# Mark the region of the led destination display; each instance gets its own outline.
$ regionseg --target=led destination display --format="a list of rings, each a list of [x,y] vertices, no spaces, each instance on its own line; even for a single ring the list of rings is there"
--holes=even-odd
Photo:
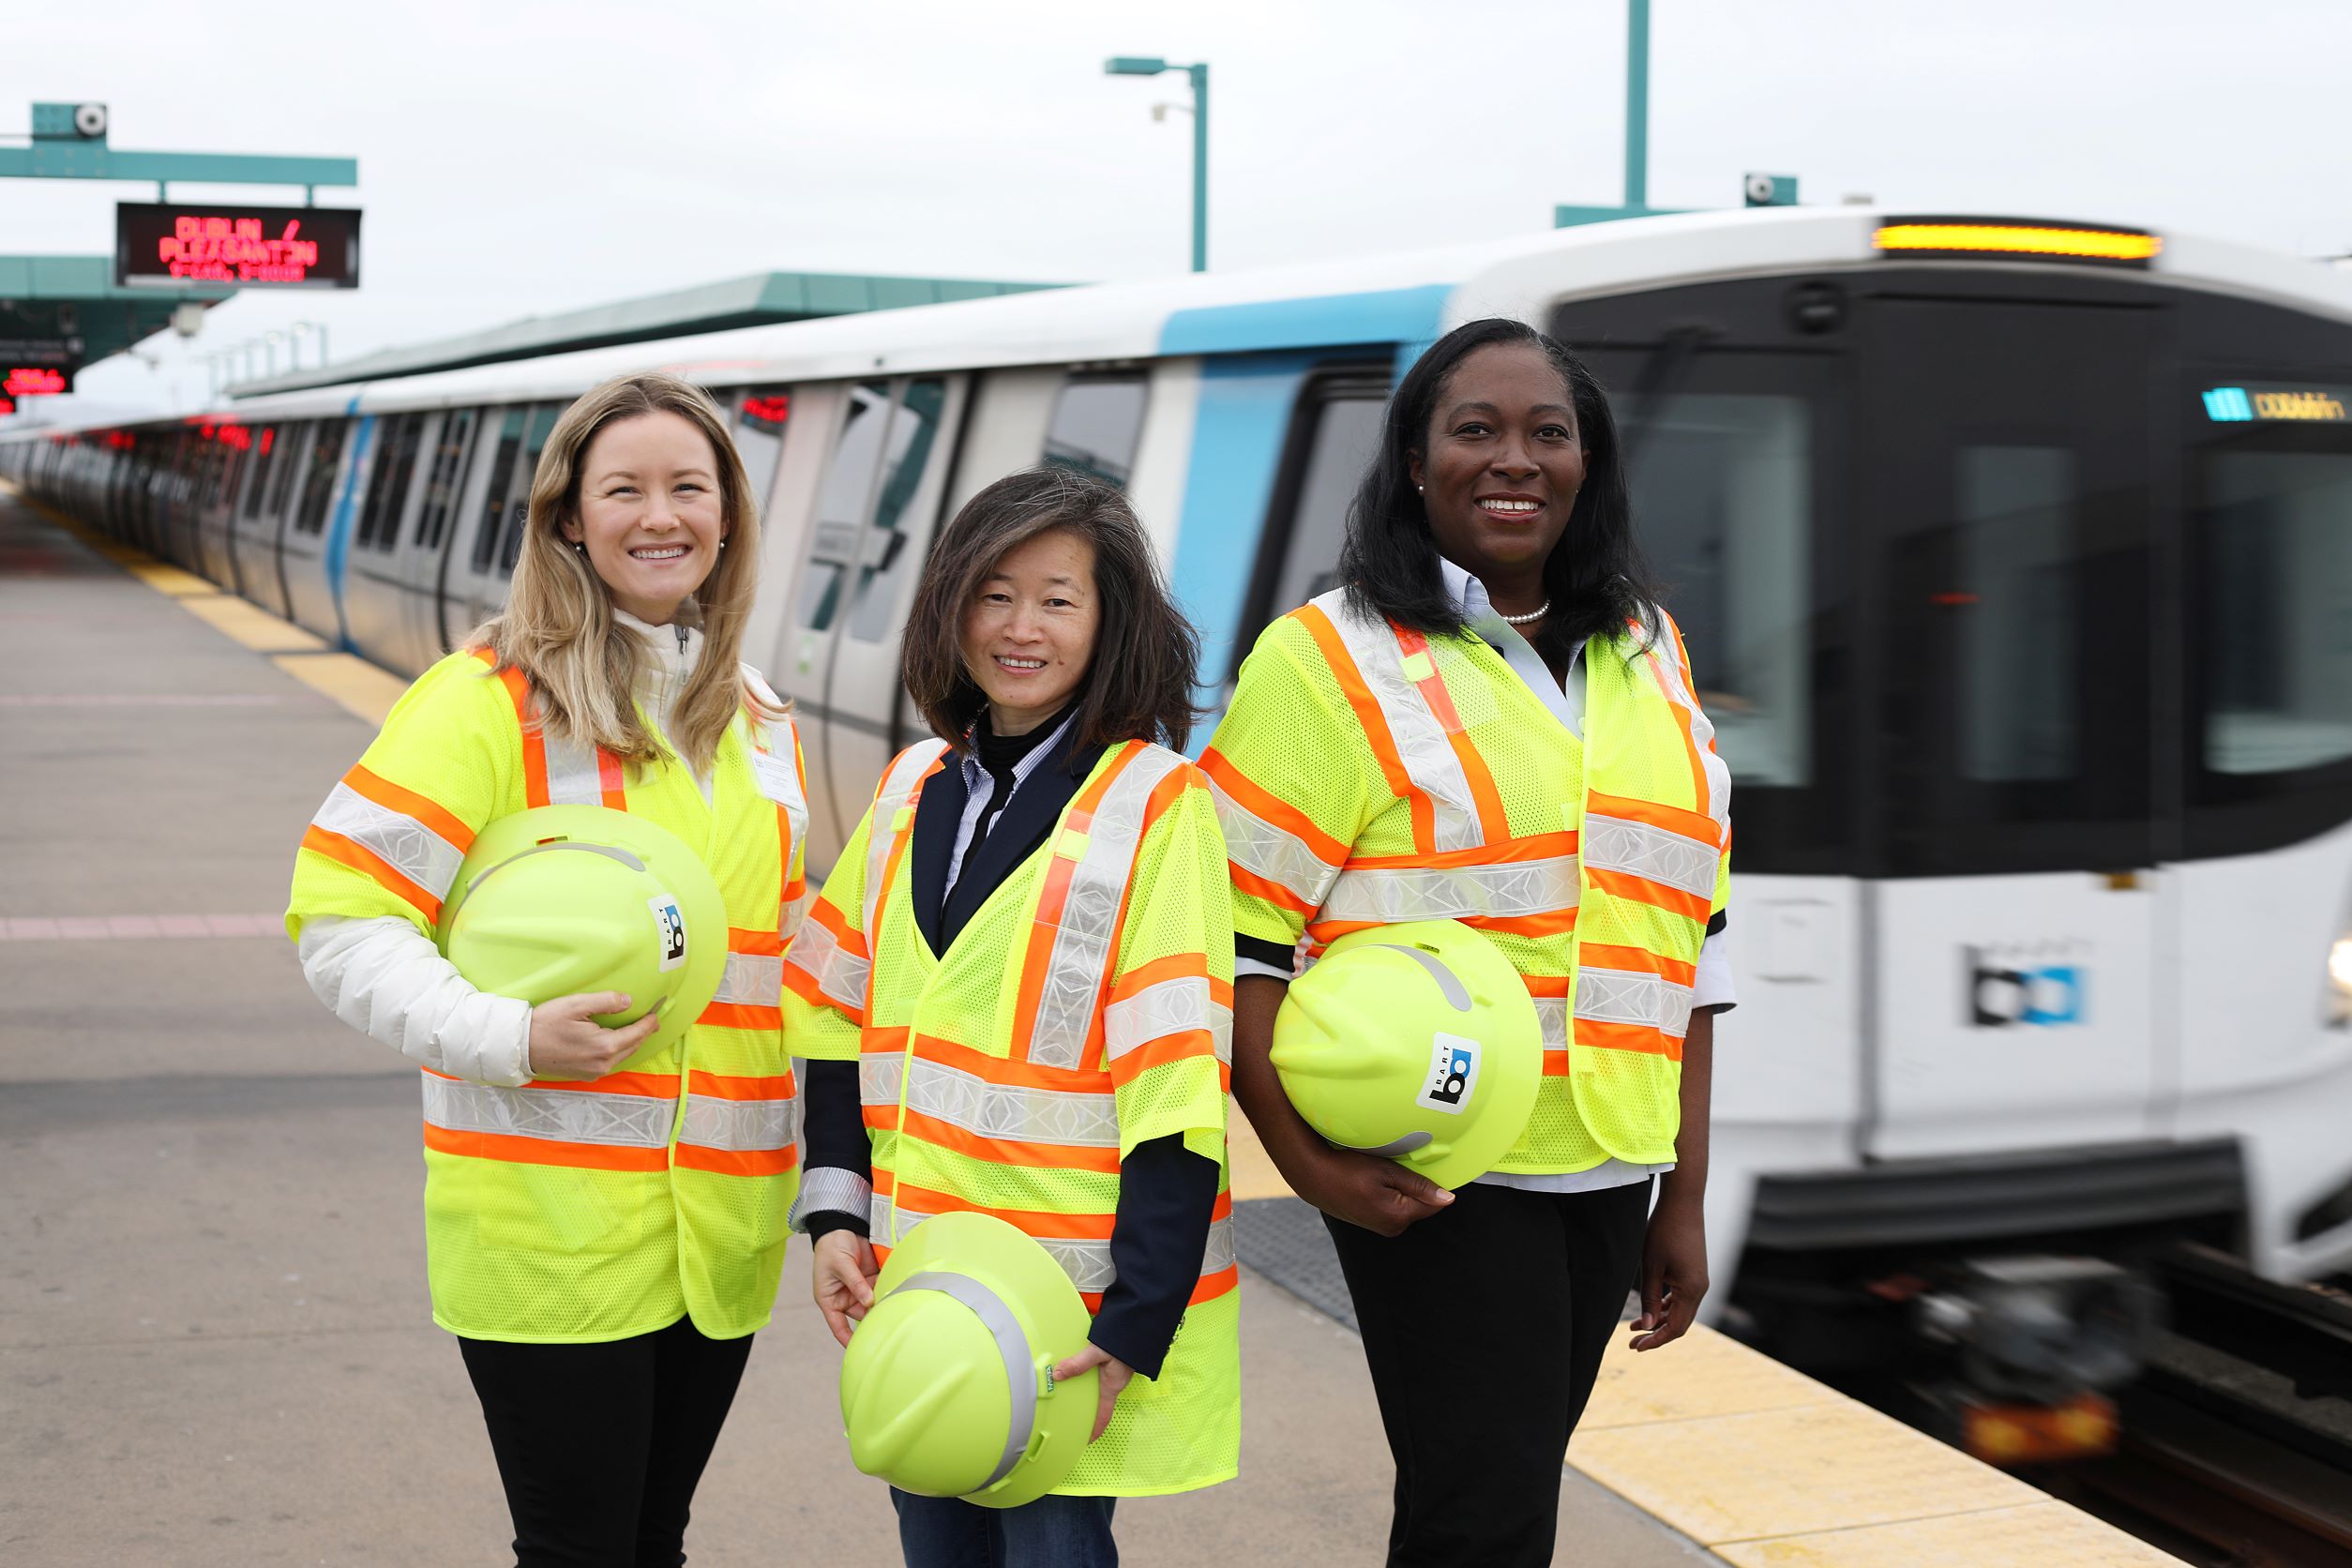
[[[2347,413],[2347,401],[2352,400],[2352,388],[2324,386],[2230,385],[2202,391],[2201,397],[2209,420],[2217,423],[2286,422],[2308,423],[2340,423],[2352,421],[2352,413]]]
[[[115,279],[122,285],[229,284],[243,287],[352,288],[359,284],[359,209],[127,203],[117,204]]]

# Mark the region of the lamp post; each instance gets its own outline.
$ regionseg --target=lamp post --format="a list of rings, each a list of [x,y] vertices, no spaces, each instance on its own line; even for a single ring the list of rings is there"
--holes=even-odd
[[[1175,65],[1163,58],[1120,56],[1106,61],[1105,69],[1107,75],[1152,77],[1174,70],[1187,74],[1193,93],[1194,158],[1192,244],[1191,270],[1199,273],[1206,271],[1207,245],[1207,161],[1209,125],[1209,66],[1205,63]]]
[[[303,339],[315,331],[320,341],[318,368],[324,369],[328,360],[327,340],[327,329],[325,324],[305,320],[293,324],[294,345],[292,369],[300,369],[300,345]]]

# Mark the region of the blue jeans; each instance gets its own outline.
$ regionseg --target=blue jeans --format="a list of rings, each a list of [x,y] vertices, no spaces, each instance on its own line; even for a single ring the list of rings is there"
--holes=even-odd
[[[1012,1509],[988,1509],[957,1499],[923,1497],[892,1488],[891,1498],[898,1517],[902,1553],[908,1568],[1116,1568],[1118,1556],[1110,1527],[1116,1498],[1049,1494]]]

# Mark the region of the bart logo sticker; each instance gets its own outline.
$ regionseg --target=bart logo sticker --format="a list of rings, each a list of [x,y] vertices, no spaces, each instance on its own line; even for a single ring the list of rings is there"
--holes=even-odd
[[[649,907],[655,918],[662,950],[659,971],[666,972],[677,969],[686,960],[686,935],[682,911],[674,899],[664,896],[649,899]]]
[[[1432,1067],[1427,1084],[1416,1097],[1419,1104],[1448,1114],[1460,1114],[1473,1093],[1481,1048],[1476,1040],[1440,1032],[1434,1035]]]

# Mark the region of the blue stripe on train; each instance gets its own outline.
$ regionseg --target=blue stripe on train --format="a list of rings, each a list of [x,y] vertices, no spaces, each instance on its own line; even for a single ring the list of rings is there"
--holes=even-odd
[[[1420,345],[1434,339],[1444,304],[1454,290],[1453,284],[1432,284],[1399,289],[1189,309],[1172,312],[1163,326],[1158,351],[1163,355],[1209,354],[1280,349],[1390,343]]]
[[[372,416],[359,418],[341,490],[336,502],[324,546],[324,567],[337,619],[339,641],[346,651],[354,651],[344,611],[345,571],[357,500],[366,484],[368,461],[377,420]],[[356,412],[357,397],[352,400],[352,411]]]

